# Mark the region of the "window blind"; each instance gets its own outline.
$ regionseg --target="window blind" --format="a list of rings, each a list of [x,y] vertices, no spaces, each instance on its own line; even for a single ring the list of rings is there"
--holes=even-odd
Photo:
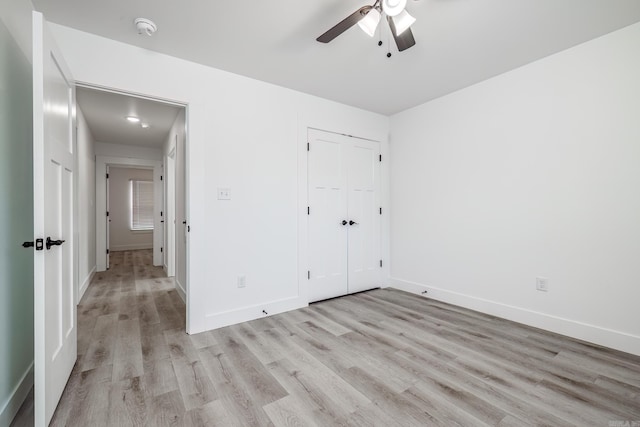
[[[131,180],[131,230],[151,230],[154,228],[153,213],[154,191],[153,181]]]

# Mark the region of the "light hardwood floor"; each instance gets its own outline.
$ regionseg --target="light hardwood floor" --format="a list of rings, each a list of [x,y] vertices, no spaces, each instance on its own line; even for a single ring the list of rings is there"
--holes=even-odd
[[[150,251],[135,251],[113,254],[111,271],[97,275],[78,308],[79,358],[54,417],[53,426],[371,426],[527,426],[531,425],[640,426],[640,358],[391,289],[377,290],[314,304],[306,308],[192,336],[184,333],[185,309],[169,278],[163,278],[162,270],[151,266]]]

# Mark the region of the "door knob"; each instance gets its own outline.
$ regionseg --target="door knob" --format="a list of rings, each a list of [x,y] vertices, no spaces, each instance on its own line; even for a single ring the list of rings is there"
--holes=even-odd
[[[348,224],[349,223],[345,220],[344,220],[340,223],[344,226]]]
[[[51,250],[51,246],[58,246],[62,245],[65,241],[66,240],[53,240],[49,237],[47,237],[45,247],[46,245],[47,250]]]
[[[352,220],[350,220],[349,223],[349,225],[358,225],[358,223]]]

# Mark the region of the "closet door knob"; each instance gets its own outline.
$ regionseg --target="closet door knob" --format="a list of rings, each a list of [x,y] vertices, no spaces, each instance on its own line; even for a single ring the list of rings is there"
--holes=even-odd
[[[352,220],[350,220],[349,223],[349,225],[358,225],[358,223]]]
[[[344,226],[348,224],[349,223],[345,220],[344,220],[340,223]]]

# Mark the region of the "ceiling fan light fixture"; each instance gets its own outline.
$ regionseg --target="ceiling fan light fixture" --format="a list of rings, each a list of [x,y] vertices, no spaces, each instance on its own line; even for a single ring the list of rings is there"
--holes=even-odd
[[[400,14],[393,18],[397,35],[399,36],[401,34],[409,28],[415,23],[416,19],[412,16],[404,9]]]
[[[368,35],[371,37],[373,37],[378,24],[381,18],[380,12],[376,9],[372,8],[365,16],[363,19],[358,22],[359,27]]]
[[[384,12],[387,16],[394,17],[400,14],[405,8],[408,0],[382,0],[382,8]]]

